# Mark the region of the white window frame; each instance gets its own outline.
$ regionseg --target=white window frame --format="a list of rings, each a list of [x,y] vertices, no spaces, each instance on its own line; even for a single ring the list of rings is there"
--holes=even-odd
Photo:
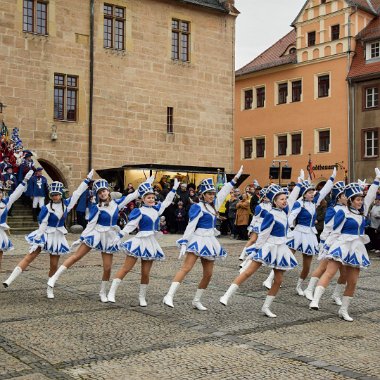
[[[332,76],[331,72],[322,72],[320,73],[314,74],[314,100],[316,100],[330,98],[332,93],[332,85],[333,81],[332,80]],[[328,75],[329,77],[329,89],[328,96],[326,97],[319,97],[318,77]]]
[[[252,160],[254,156],[253,157],[254,146],[254,142],[252,137],[244,137],[242,138],[241,139],[241,160]],[[252,149],[251,156],[250,158],[246,158],[245,155],[245,141],[251,141],[252,143]]]
[[[290,147],[289,154],[293,156],[301,156],[303,153],[303,131],[294,131],[290,133],[289,132],[290,138],[289,140],[288,138],[288,144],[290,139]],[[292,151],[292,136],[299,134],[301,135],[301,144],[300,153],[298,154],[293,154]],[[331,141],[331,136],[330,139]]]
[[[278,106],[279,106],[290,103],[289,102],[289,85],[288,80],[285,80],[281,81],[275,82],[275,95],[274,93],[275,99],[275,105]],[[279,101],[279,86],[283,84],[287,84],[287,93],[286,102],[280,104]]]
[[[379,88],[377,87],[369,87],[365,89],[365,107],[366,109],[377,108],[379,107]],[[375,95],[377,95],[377,105],[373,104],[375,103]],[[369,96],[371,99],[371,104],[370,106],[368,100]],[[369,91],[372,90],[372,94],[369,94]],[[376,92],[377,94],[374,93]]]
[[[253,109],[255,92],[253,87],[242,88],[241,101],[241,111],[248,111]],[[251,108],[245,108],[245,92],[252,90],[252,101]]]
[[[254,86],[253,99],[253,109],[264,109],[266,108],[267,98],[267,93],[266,86],[263,84],[259,85]],[[259,89],[260,88],[264,88],[265,95],[264,106],[262,107],[257,107],[257,89]]]
[[[282,157],[289,156],[289,133],[285,133],[279,133],[275,135],[274,142],[274,156],[277,157]],[[284,137],[284,135],[287,139],[287,143],[286,154],[284,155],[279,155],[278,148],[279,141],[279,137]]]
[[[373,61],[380,60],[380,40],[376,40],[378,41],[373,41],[366,43],[366,61]],[[377,55],[373,56],[372,57],[373,49],[377,50]],[[376,45],[378,46],[375,46]]]
[[[373,130],[364,131],[364,158],[375,158],[379,156],[379,146],[378,148],[379,140],[379,134],[377,129],[373,129]],[[371,134],[373,135],[376,131],[378,135],[375,139],[374,135],[370,141],[373,143],[371,143],[372,147],[370,147],[372,150],[373,155],[367,155],[367,150],[368,146],[367,143],[368,139],[367,138],[367,134]],[[377,149],[377,154],[374,153],[375,149],[376,147]],[[375,140],[378,143],[376,144],[375,145]]]

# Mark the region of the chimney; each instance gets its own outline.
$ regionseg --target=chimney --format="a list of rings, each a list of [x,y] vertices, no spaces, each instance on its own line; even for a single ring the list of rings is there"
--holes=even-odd
[[[231,11],[235,8],[234,7],[235,0],[218,0],[219,2],[226,10]]]

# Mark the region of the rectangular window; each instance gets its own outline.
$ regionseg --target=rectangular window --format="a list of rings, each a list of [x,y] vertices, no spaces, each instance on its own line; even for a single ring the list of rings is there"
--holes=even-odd
[[[54,119],[58,120],[75,121],[77,120],[78,98],[78,78],[77,76],[62,74],[54,74]]]
[[[378,132],[379,131],[375,130],[364,131],[364,157],[367,158],[378,157]]]
[[[41,0],[23,0],[23,31],[33,33],[44,35],[47,35],[47,10],[48,2]]]
[[[302,89],[302,80],[292,81],[292,102],[297,102],[301,101]]]
[[[170,134],[174,133],[173,120],[173,107],[167,107],[167,133],[171,133]]]
[[[377,42],[371,43],[370,46],[370,57],[371,59],[375,58],[379,58],[380,56],[380,43],[378,40]]]
[[[292,134],[292,155],[297,155],[301,154],[301,150],[302,138],[301,133],[296,133],[298,134]]]
[[[256,138],[256,158],[265,157],[265,138]]]
[[[339,24],[331,26],[331,40],[338,40],[340,37],[340,25]]]
[[[327,97],[329,96],[330,82],[329,75],[321,75],[323,76],[318,76],[318,98]]]
[[[314,30],[313,32],[309,32],[308,35],[308,46],[314,46],[316,42],[316,33]]]
[[[377,87],[373,87],[369,88],[366,88],[365,93],[365,107],[366,109],[373,108],[378,108],[379,106],[379,88]]]
[[[252,152],[253,148],[252,139],[248,139],[250,140],[244,140],[244,159],[251,159],[252,157]]]
[[[288,84],[286,83],[280,83],[282,84],[278,84],[278,104],[283,104],[287,103],[288,88]]]
[[[265,105],[265,87],[258,87],[260,88],[256,88],[257,107],[258,108],[263,108]]]
[[[283,135],[285,136],[278,136],[278,156],[285,155],[287,154],[287,135]]]
[[[172,19],[172,60],[179,60],[183,62],[190,62],[190,22],[180,20],[176,19]]]
[[[104,4],[103,10],[104,14],[104,30],[103,34],[104,38],[104,48],[112,48],[118,50],[125,50],[125,8],[119,7],[112,5],[108,4]]]
[[[251,89],[249,90],[245,90],[244,93],[244,108],[245,110],[250,109],[252,108],[253,98],[253,90]]]
[[[319,139],[319,152],[329,152],[330,146],[330,130],[326,130],[322,131],[319,131],[318,135]]]

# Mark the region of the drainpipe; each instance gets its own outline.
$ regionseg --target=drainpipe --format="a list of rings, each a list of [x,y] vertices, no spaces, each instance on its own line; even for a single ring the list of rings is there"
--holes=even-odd
[[[89,74],[89,138],[88,142],[89,146],[88,151],[88,171],[92,170],[92,138],[93,128],[92,124],[93,116],[93,97],[94,67],[94,0],[90,0],[90,51]]]

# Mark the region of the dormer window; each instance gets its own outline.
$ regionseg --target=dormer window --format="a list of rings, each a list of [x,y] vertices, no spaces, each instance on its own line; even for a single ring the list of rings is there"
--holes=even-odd
[[[309,46],[314,46],[316,43],[316,33],[314,30],[313,32],[309,32],[307,35],[308,39],[308,46],[311,47]]]
[[[379,59],[380,57],[380,41],[374,41],[366,44],[366,60]]]
[[[295,54],[296,52],[296,48],[295,47],[291,47],[289,50],[289,54]]]

